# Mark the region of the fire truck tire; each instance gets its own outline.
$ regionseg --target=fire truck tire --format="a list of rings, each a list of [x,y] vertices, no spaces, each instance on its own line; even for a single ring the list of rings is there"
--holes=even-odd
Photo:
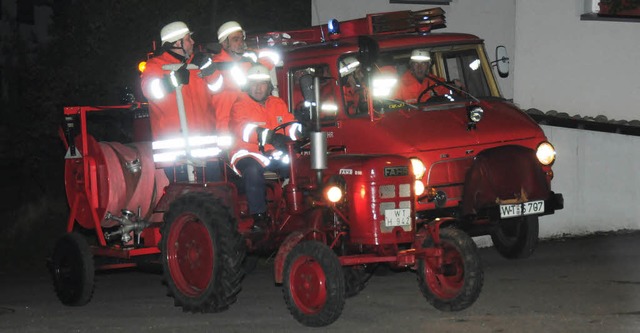
[[[437,267],[435,262],[427,263],[428,259],[419,260],[417,272],[420,290],[429,303],[439,310],[444,311],[459,311],[467,308],[473,304],[479,296],[484,282],[484,275],[478,250],[473,240],[463,231],[453,228],[441,228],[440,237],[443,248],[442,266]],[[424,248],[433,247],[433,239],[429,236],[423,243]]]
[[[348,298],[353,297],[359,294],[365,288],[367,283],[369,279],[373,274],[373,272],[367,271],[365,266],[350,266],[348,267],[343,267],[344,274],[345,278],[345,296]]]
[[[169,296],[173,297],[175,306],[181,307],[186,312],[218,312],[226,310],[234,303],[241,288],[241,281],[244,275],[242,264],[245,254],[244,242],[237,230],[237,222],[231,215],[227,207],[209,193],[196,192],[183,195],[174,201],[170,206],[164,217],[165,222],[162,231],[162,238],[160,244],[162,256],[163,273],[169,292]]]
[[[521,259],[529,257],[535,250],[537,246],[539,233],[539,222],[537,216],[526,216],[519,219],[519,221],[504,225],[499,226],[491,233],[491,238],[495,248],[504,257],[510,259]]]
[[[50,267],[56,294],[59,299],[64,305],[71,306],[81,306],[87,304],[91,299],[93,294],[95,283],[95,266],[93,257],[89,246],[86,239],[81,235],[77,233],[68,233],[61,237],[56,243],[52,257]]]
[[[341,314],[345,303],[345,285],[344,274],[337,255],[325,244],[315,241],[303,241],[294,247],[285,259],[284,270],[283,295],[290,312],[296,320],[306,326],[315,327],[327,326],[337,320]]]

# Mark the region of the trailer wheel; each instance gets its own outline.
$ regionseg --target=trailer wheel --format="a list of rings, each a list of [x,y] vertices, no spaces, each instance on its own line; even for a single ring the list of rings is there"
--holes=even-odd
[[[227,208],[209,193],[188,193],[174,201],[165,215],[165,222],[162,233],[161,247],[164,275],[169,291],[169,296],[173,296],[175,305],[189,312],[219,312],[225,310],[236,301],[236,297],[241,288],[240,284],[244,273],[241,266],[245,255],[244,243],[237,229],[237,222],[231,216]]]
[[[521,259],[529,257],[535,250],[537,246],[539,233],[539,225],[538,216],[525,216],[512,221],[501,221],[499,226],[491,233],[491,238],[495,248],[504,257],[510,259]]]
[[[482,289],[484,276],[477,248],[472,239],[464,232],[458,229],[450,228],[441,228],[440,236],[443,252],[441,265],[429,258],[419,260],[417,269],[419,286],[424,297],[436,308],[442,311],[460,311],[472,305],[478,297]],[[433,241],[430,236],[423,242],[423,248],[433,247]]]
[[[94,260],[88,244],[85,238],[81,235],[77,233],[68,233],[61,237],[56,243],[53,254],[50,267],[56,294],[59,299],[64,305],[71,306],[81,306],[87,304],[91,299],[93,294],[95,283],[95,269]]]
[[[344,274],[337,255],[325,244],[315,241],[305,241],[295,246],[288,255],[285,261],[284,268],[283,295],[290,312],[296,320],[306,326],[319,327],[331,324],[341,315],[345,301],[345,287]]]

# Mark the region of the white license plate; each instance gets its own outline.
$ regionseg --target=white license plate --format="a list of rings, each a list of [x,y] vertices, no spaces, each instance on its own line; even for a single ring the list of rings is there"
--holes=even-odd
[[[384,211],[385,219],[385,227],[402,226],[411,225],[411,210],[407,208],[404,209],[389,209]]]
[[[534,201],[527,202],[520,204],[516,204],[500,205],[500,214],[501,218],[506,218],[537,214],[544,213],[544,200],[538,200]]]

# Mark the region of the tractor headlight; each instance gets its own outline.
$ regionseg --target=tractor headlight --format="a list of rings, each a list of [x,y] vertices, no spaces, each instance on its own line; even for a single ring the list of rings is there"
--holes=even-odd
[[[336,203],[343,199],[343,191],[339,186],[335,185],[331,185],[326,188],[325,187],[324,193],[325,197],[328,201],[332,203]]]
[[[426,168],[424,164],[420,159],[416,158],[411,158],[410,160],[412,167],[413,172],[416,180],[421,180],[424,175],[426,172]]]
[[[554,163],[556,157],[556,153],[555,149],[551,143],[545,141],[539,144],[536,150],[536,156],[539,162],[545,166],[550,165]]]

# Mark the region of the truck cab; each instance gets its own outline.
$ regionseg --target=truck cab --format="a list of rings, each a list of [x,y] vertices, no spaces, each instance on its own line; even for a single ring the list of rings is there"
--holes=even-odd
[[[416,178],[422,180],[424,188],[416,203],[417,218],[456,218],[459,227],[472,236],[490,235],[497,250],[508,259],[528,257],[535,249],[538,237],[538,217],[550,214],[563,207],[562,195],[551,190],[555,150],[538,124],[514,104],[502,97],[493,72],[493,67],[505,64],[508,59],[501,48],[496,53],[497,61],[489,61],[481,37],[462,33],[437,33],[432,30],[444,26],[444,11],[436,8],[415,12],[410,11],[370,14],[365,18],[313,27],[306,30],[264,34],[253,39],[259,44],[269,39],[268,47],[281,52],[282,61],[275,70],[279,95],[287,101],[300,120],[307,118],[305,108],[314,103],[320,107],[323,131],[327,132],[328,144],[350,154],[397,154],[411,158]],[[397,99],[402,77],[408,70],[411,53],[418,49],[427,52],[431,59],[429,76],[436,84],[422,93],[432,97],[413,100]],[[360,63],[359,103],[354,104],[341,69],[354,58]],[[306,81],[300,79],[309,74],[319,77],[319,96],[305,96]],[[504,76],[509,73],[499,67],[499,75]],[[339,23],[343,28],[335,31]]]

